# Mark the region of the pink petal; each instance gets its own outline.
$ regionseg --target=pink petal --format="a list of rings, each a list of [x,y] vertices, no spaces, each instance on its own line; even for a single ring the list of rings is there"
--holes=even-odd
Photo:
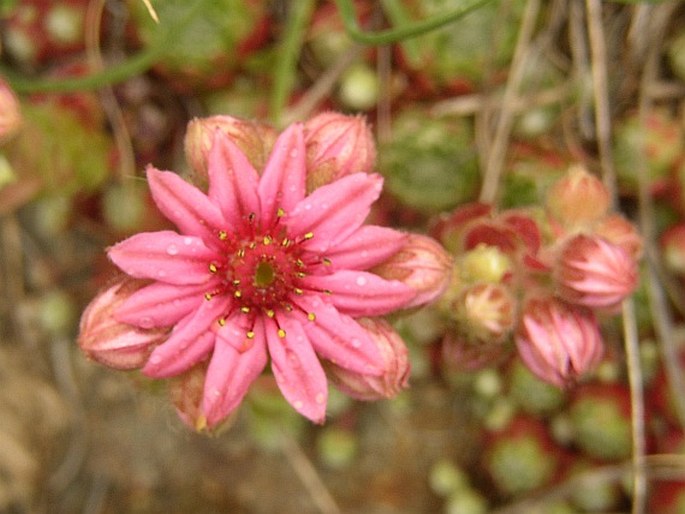
[[[369,214],[371,204],[378,198],[382,188],[382,179],[378,174],[355,173],[344,177],[332,183],[320,187],[298,204],[286,219],[286,223],[292,236],[301,236],[310,232],[314,236],[303,243],[304,247],[313,252],[325,252],[341,243],[358,229]]]
[[[224,229],[227,225],[219,209],[206,195],[173,172],[161,171],[149,166],[147,170],[148,185],[156,205],[163,214],[178,227],[182,233],[201,237],[207,242],[214,241],[219,230]]]
[[[157,282],[147,286],[133,293],[116,311],[114,316],[117,321],[137,326],[143,328],[164,327],[174,325],[191,312],[197,309],[202,301],[204,301],[203,294],[209,289],[207,284],[184,286],[171,285]]]
[[[342,270],[329,275],[310,275],[302,279],[303,288],[321,292],[329,291],[327,298],[340,312],[354,317],[383,315],[403,307],[416,295],[415,290],[396,280],[387,280],[369,272],[359,271]]]
[[[205,384],[202,408],[210,427],[224,419],[240,404],[248,390],[250,385],[259,375],[267,364],[267,355],[264,332],[262,323],[258,321],[253,329],[255,333],[253,344],[242,352],[236,350],[235,346],[222,339],[218,338],[208,368]],[[227,325],[236,323],[229,318]]]
[[[217,129],[214,136],[213,143],[208,160],[209,188],[208,194],[210,199],[214,204],[219,206],[228,224],[235,228],[245,224],[245,219],[252,213],[256,214],[260,212],[260,205],[257,190],[259,179],[259,175],[243,153],[230,138]]]
[[[177,375],[189,369],[208,355],[215,343],[215,334],[211,327],[226,311],[230,302],[230,298],[216,297],[209,301],[205,300],[196,311],[177,324],[165,343],[157,347],[153,352],[143,370],[146,375],[155,378],[165,378]]]
[[[108,257],[123,271],[134,278],[151,279],[170,284],[182,285],[206,283],[212,276],[207,265],[216,254],[206,247],[201,239],[193,236],[183,236],[171,231],[161,231],[156,232],[137,234],[115,245],[108,250]]]
[[[322,367],[300,322],[291,317],[285,316],[278,320],[281,329],[285,331],[285,337],[280,337],[278,333],[279,328],[274,320],[266,318],[264,322],[267,343],[272,364],[272,370],[277,383],[286,400],[300,413],[316,423],[323,423],[325,417],[327,397],[327,381]]]
[[[301,323],[307,334],[317,354],[337,365],[353,372],[371,375],[380,375],[384,369],[384,360],[377,347],[366,330],[351,317],[339,313],[336,308],[313,295],[304,295],[298,299],[298,307],[308,314],[314,314],[314,320],[310,321],[301,313]],[[299,311],[294,311],[295,316]]]
[[[259,194],[261,201],[261,218],[262,228],[267,229],[271,227],[277,218],[278,209],[281,208],[286,213],[290,212],[305,195],[306,189],[306,152],[303,134],[303,128],[301,123],[296,123],[289,126],[277,139],[265,168],[259,184]]]
[[[381,263],[398,252],[403,246],[407,239],[407,235],[396,230],[378,226],[367,225],[361,227],[339,244],[329,250],[326,256],[331,262],[331,269],[335,270],[348,269],[364,270]]]

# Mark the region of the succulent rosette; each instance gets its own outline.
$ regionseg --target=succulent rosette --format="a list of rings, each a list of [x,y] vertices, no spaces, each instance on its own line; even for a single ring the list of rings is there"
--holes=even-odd
[[[376,174],[353,172],[307,193],[307,151],[305,125],[296,122],[279,135],[261,173],[226,132],[216,129],[207,160],[208,188],[206,194],[170,171],[147,167],[148,184],[157,207],[179,229],[137,234],[109,248],[108,257],[128,276],[150,282],[132,294],[113,311],[116,322],[145,330],[170,329],[167,339],[152,348],[141,369],[145,375],[158,379],[181,375],[199,367],[206,367],[203,392],[198,412],[192,415],[196,427],[215,427],[239,406],[249,387],[269,363],[280,390],[297,411],[315,422],[324,422],[327,397],[327,380],[320,359],[353,376],[382,377],[390,367],[371,330],[355,318],[380,316],[415,303],[418,293],[427,300],[435,296],[414,288],[410,280],[384,278],[368,270],[388,260],[404,248],[409,236],[393,229],[363,224],[373,202],[380,196],[383,178]]]

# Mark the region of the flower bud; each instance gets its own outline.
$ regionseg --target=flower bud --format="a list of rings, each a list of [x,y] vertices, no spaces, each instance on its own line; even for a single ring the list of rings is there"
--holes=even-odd
[[[137,369],[144,365],[152,349],[166,339],[168,330],[162,329],[145,330],[126,324],[117,322],[112,315],[123,302],[142,286],[141,282],[134,280],[124,280],[118,282],[101,292],[93,299],[84,312],[80,321],[80,330],[78,341],[80,348],[87,356],[104,365],[113,368],[123,370]]]
[[[406,388],[410,369],[408,351],[402,339],[389,323],[384,320],[376,318],[362,318],[357,321],[365,328],[381,354],[383,361],[382,365],[383,371],[379,376],[355,373],[331,363],[327,364],[331,379],[341,391],[358,400],[370,401],[391,398],[397,395],[402,389]]]
[[[169,381],[169,395],[179,417],[188,427],[198,432],[207,432],[216,433],[218,429],[229,428],[236,417],[237,410],[231,412],[228,416],[217,421],[213,424],[209,424],[202,407],[208,361],[203,361],[186,372],[174,378]]]
[[[661,237],[660,244],[664,258],[665,266],[672,272],[679,275],[685,274],[685,224],[679,224],[668,229]]]
[[[605,216],[610,206],[610,196],[608,190],[600,180],[591,174],[582,166],[578,165],[571,167],[566,174],[552,185],[547,194],[547,207],[551,215],[566,226],[577,226],[596,221]]]
[[[307,188],[310,192],[319,187],[354,172],[370,172],[374,168],[376,157],[376,147],[370,128],[363,116],[350,116],[334,112],[324,112],[308,120],[305,124],[305,142],[307,149]]]
[[[588,371],[598,363],[603,351],[603,345],[598,325],[593,313],[588,309],[571,305],[551,297],[531,299],[525,305],[522,317],[515,339],[520,356],[529,369],[543,380],[559,387],[563,387]]]
[[[217,115],[204,118],[195,118],[189,122],[184,141],[186,156],[194,174],[199,181],[205,183],[208,176],[208,156],[213,142],[214,134],[217,129],[229,137],[246,156],[254,168],[259,172],[263,169],[277,135],[276,131],[271,127],[265,124],[224,115]]]
[[[622,248],[610,243],[602,237],[579,234],[566,241],[557,260],[554,271],[558,294],[569,302],[590,307],[611,307],[618,304],[633,292],[638,282],[638,271],[636,261]]]
[[[455,303],[454,307],[456,319],[462,332],[471,339],[487,341],[501,341],[508,335],[513,328],[514,324],[515,304],[513,296],[505,286],[497,284],[480,283],[467,288]]]
[[[415,290],[417,294],[404,308],[410,308],[429,303],[438,298],[446,289],[449,284],[453,265],[452,258],[437,241],[427,236],[415,234],[409,234],[405,245],[400,251],[383,263],[373,269],[373,272],[388,280],[398,280]]]
[[[604,238],[609,242],[622,248],[634,259],[639,260],[642,255],[643,249],[643,241],[634,224],[619,214],[611,214],[598,221],[593,227],[593,233]]]
[[[512,263],[508,256],[495,246],[481,244],[465,253],[461,261],[461,275],[465,281],[476,282],[499,283],[506,275],[512,271]]]
[[[22,121],[18,99],[12,90],[6,82],[0,78],[0,143],[3,143],[16,133],[20,128]]]

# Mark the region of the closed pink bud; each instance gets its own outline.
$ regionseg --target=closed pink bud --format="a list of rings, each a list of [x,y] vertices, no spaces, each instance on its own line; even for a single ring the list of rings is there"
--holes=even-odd
[[[547,194],[547,207],[554,218],[567,226],[577,226],[593,222],[605,216],[610,206],[610,195],[603,183],[596,177],[592,175],[582,166],[572,166],[564,176],[553,184]]]
[[[237,410],[232,412],[226,417],[220,419],[211,424],[202,409],[208,363],[204,361],[169,381],[169,395],[180,419],[189,427],[198,432],[210,432],[215,433],[220,428],[227,428],[231,426],[237,415]]]
[[[529,300],[525,306],[519,327],[515,336],[516,345],[523,361],[531,371],[543,380],[559,387],[563,387],[571,383],[594,367],[599,361],[603,352],[603,345],[598,325],[593,313],[589,309],[568,304],[560,300],[549,297]]]
[[[312,118],[305,123],[305,142],[307,150],[307,189],[311,191],[351,173],[360,172],[371,172],[374,168],[376,157],[376,148],[372,133],[368,124],[363,116],[350,116],[335,112],[324,112]]]
[[[254,168],[259,172],[263,169],[277,135],[276,130],[266,124],[225,115],[217,115],[204,118],[195,118],[189,122],[184,142],[186,156],[197,179],[201,182],[206,182],[208,178],[207,163],[210,150],[213,143],[216,130],[220,131],[231,139],[245,155]]]
[[[376,375],[370,375],[353,372],[332,363],[327,364],[331,379],[341,391],[358,400],[370,401],[391,398],[397,395],[402,389],[406,388],[410,370],[408,351],[402,339],[389,323],[379,318],[362,318],[357,320],[366,330],[378,349],[382,359],[381,373]]]
[[[18,131],[21,125],[22,121],[18,99],[12,90],[6,82],[0,78],[0,143],[6,141]]]
[[[609,242],[602,237],[579,234],[566,241],[556,262],[554,273],[559,296],[569,302],[590,307],[612,307],[617,305],[634,291],[638,282],[638,272],[636,260],[622,248]]]
[[[666,266],[670,271],[676,274],[681,275],[685,274],[685,224],[679,224],[670,228],[662,235],[660,243]]]
[[[454,305],[456,319],[459,324],[459,329],[471,340],[479,340],[495,342],[503,340],[513,329],[515,312],[515,301],[508,288],[500,284],[480,283],[467,288]]]
[[[397,280],[417,291],[416,295],[404,308],[410,308],[429,303],[436,299],[444,293],[450,282],[453,265],[453,259],[438,242],[427,236],[415,234],[409,234],[403,248],[389,259],[373,269],[373,272],[388,280]]]
[[[140,368],[144,365],[151,351],[159,344],[166,340],[168,329],[141,329],[115,320],[113,314],[123,302],[141,287],[141,282],[136,280],[124,280],[117,283],[101,292],[93,299],[84,312],[81,318],[78,342],[81,349],[87,356],[100,363],[109,367],[122,370],[128,370]]]
[[[609,242],[622,248],[637,261],[642,256],[643,250],[643,241],[634,224],[619,214],[610,214],[597,222],[593,227],[593,233],[604,238]]]

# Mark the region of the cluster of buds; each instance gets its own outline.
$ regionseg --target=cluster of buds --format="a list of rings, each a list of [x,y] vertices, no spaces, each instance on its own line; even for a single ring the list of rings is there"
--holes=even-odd
[[[641,239],[633,225],[620,215],[610,213],[610,196],[603,183],[580,166],[575,166],[548,189],[546,209],[511,210],[495,213],[490,206],[483,204],[465,205],[435,224],[434,234],[457,256],[453,281],[440,306],[453,322],[454,328],[444,341],[443,348],[446,361],[466,369],[489,363],[503,353],[502,346],[513,337],[521,359],[540,378],[559,387],[564,387],[595,366],[603,354],[603,345],[597,317],[615,313],[622,301],[634,291],[638,281],[638,262],[642,249]]]
[[[110,259],[128,276],[98,294],[82,315],[79,343],[86,356],[109,367],[126,370],[139,369],[152,379],[171,378],[169,390],[181,420],[197,430],[216,430],[230,419],[250,386],[270,361],[275,383],[296,411],[319,424],[326,418],[327,377],[344,392],[361,401],[390,398],[406,387],[410,367],[406,346],[394,328],[379,316],[401,309],[411,309],[435,300],[449,285],[453,260],[438,242],[427,236],[407,234],[388,228],[362,224],[380,191],[382,179],[374,173],[375,145],[364,118],[327,112],[279,133],[269,126],[225,116],[191,120],[184,145],[196,187],[174,174],[149,167],[147,173],[152,196],[160,211],[178,227],[180,234],[169,230],[137,234],[108,249]]]

